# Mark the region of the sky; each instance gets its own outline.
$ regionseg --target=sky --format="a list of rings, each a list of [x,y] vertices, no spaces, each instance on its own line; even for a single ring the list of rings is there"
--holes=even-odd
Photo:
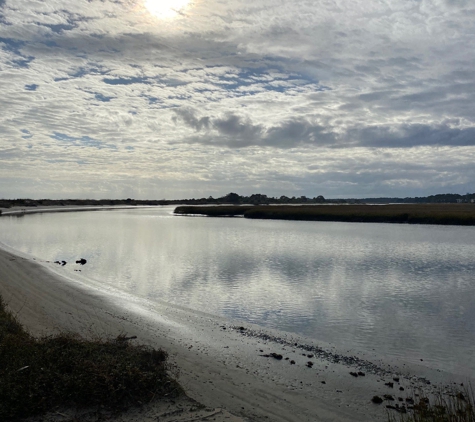
[[[0,0],[0,198],[107,198],[166,199],[217,197],[230,193],[340,198],[423,196],[447,192],[464,194],[475,191],[475,2],[471,0],[33,0]]]

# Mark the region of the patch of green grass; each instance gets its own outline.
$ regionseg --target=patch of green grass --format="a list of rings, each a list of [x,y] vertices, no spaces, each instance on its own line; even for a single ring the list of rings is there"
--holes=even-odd
[[[169,397],[181,393],[181,387],[169,376],[166,351],[132,345],[123,337],[110,340],[86,340],[72,334],[64,334],[36,339],[27,333],[12,314],[6,308],[0,296],[0,421],[16,421],[29,416],[43,414],[57,407],[89,407],[102,406],[113,411],[121,411],[132,405],[137,405],[163,397]]]

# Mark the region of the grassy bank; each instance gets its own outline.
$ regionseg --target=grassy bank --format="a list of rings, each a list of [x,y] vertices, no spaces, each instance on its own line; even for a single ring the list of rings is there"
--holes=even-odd
[[[0,421],[16,421],[31,416],[44,414],[57,408],[78,407],[92,408],[102,406],[108,410],[120,412],[130,406],[137,405],[162,397],[175,395],[181,392],[179,385],[168,375],[167,352],[142,346],[134,346],[124,336],[111,340],[85,340],[71,334],[64,334],[36,339],[27,333],[12,314],[6,310],[5,305],[0,296],[0,398]]]
[[[460,225],[475,225],[475,205],[471,204],[398,204],[377,206],[371,205],[366,205],[298,206],[255,206],[193,207],[176,207],[175,214],[197,214],[211,216],[231,216],[242,215],[246,218],[318,221],[363,222],[392,223],[423,224]]]
[[[247,211],[253,208],[253,206],[178,206],[174,211],[175,214],[198,215],[204,215],[212,217],[217,217],[242,216]]]

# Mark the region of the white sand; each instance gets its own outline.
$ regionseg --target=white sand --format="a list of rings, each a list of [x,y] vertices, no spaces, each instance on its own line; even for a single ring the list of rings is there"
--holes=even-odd
[[[135,335],[138,342],[166,349],[179,370],[179,381],[189,397],[207,406],[203,414],[187,410],[194,404],[183,399],[175,403],[154,404],[127,416],[123,420],[149,421],[154,420],[198,421],[202,420],[231,421],[366,421],[387,420],[385,404],[377,405],[370,402],[374,395],[390,394],[406,398],[410,389],[422,385],[410,378],[415,374],[429,376],[434,387],[434,377],[440,382],[447,382],[451,375],[433,372],[422,367],[403,369],[394,367],[390,370],[399,373],[400,383],[394,382],[394,388],[386,387],[384,383],[392,380],[392,374],[347,363],[332,363],[330,358],[307,357],[301,355],[312,353],[293,345],[313,345],[312,340],[268,330],[264,334],[279,337],[280,341],[259,336],[260,328],[245,324],[245,332],[235,328],[228,320],[164,303],[152,303],[118,291],[104,290],[80,279],[72,280],[55,264],[42,262],[4,247],[0,252],[0,293],[9,307],[32,334],[43,335],[67,330],[86,336],[106,336],[115,337],[119,334]],[[261,356],[270,353],[281,353],[285,359],[279,360]],[[367,376],[355,378],[348,372],[364,370]],[[306,364],[310,361],[314,364],[310,369]],[[357,355],[349,350],[347,356]],[[405,388],[404,392],[399,391],[400,386]]]

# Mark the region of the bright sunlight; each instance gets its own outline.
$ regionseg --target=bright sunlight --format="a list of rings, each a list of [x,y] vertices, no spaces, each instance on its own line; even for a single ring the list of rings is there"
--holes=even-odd
[[[190,3],[190,0],[145,0],[144,3],[145,8],[153,15],[159,18],[172,18],[176,16],[183,9]]]

